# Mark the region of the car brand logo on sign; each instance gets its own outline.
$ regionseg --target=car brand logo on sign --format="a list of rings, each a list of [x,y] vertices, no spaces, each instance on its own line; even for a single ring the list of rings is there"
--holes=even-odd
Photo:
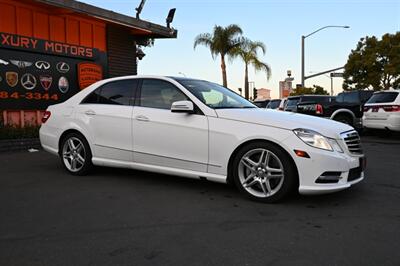
[[[43,61],[37,61],[35,64],[36,68],[43,70],[47,70],[50,69],[51,66],[49,62]]]
[[[39,77],[40,81],[41,84],[43,88],[47,91],[51,86],[53,78],[51,76],[47,75],[43,75]]]
[[[18,83],[18,73],[16,72],[6,72],[6,80],[7,84],[11,87],[15,87]]]
[[[21,78],[21,83],[24,88],[28,90],[31,90],[35,88],[37,84],[37,80],[36,79],[32,74],[28,73],[25,73]]]
[[[7,65],[10,63],[4,60],[0,59],[0,64],[3,65]]]
[[[81,90],[89,86],[94,83],[103,79],[103,73],[102,66],[92,63],[81,63],[79,64],[78,65],[78,79],[79,87]]]
[[[63,62],[59,62],[56,66],[57,71],[61,73],[66,73],[70,70],[70,66],[67,63]]]
[[[65,93],[68,91],[69,87],[69,83],[67,78],[63,76],[61,77],[60,78],[58,82],[58,87],[60,91],[60,92]]]
[[[24,61],[14,60],[10,60],[11,63],[21,69],[23,69],[29,67],[33,64],[32,62]]]

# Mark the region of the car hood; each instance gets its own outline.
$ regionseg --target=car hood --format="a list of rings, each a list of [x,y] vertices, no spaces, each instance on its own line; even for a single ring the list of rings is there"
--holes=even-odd
[[[338,122],[329,119],[289,112],[266,109],[254,108],[249,109],[219,109],[215,110],[219,118],[234,120],[243,122],[259,124],[267,126],[277,127],[289,130],[300,128],[313,130],[327,137],[338,139],[340,137],[340,133],[354,129],[351,126]]]

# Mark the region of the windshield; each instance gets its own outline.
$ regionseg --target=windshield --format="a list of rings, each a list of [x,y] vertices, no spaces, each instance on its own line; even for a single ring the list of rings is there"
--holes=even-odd
[[[257,108],[257,107],[239,95],[228,89],[224,87],[217,84],[206,81],[201,80],[181,79],[175,79],[192,93],[198,99],[209,107],[215,109],[240,108]]]
[[[299,104],[300,98],[290,98],[287,100],[287,104],[286,107],[293,107],[297,106],[298,102]]]
[[[281,100],[272,100],[267,106],[268,109],[277,109],[279,107]]]

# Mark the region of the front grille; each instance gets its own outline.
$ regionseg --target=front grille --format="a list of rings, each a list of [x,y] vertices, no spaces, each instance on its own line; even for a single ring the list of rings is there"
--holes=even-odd
[[[349,152],[352,154],[363,154],[363,151],[362,151],[360,138],[357,132],[355,131],[351,131],[349,132],[345,132],[341,134],[343,138],[344,142],[345,142]]]

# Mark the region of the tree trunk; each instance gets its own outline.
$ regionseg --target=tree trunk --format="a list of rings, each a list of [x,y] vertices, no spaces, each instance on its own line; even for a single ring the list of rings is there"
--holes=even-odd
[[[245,82],[244,86],[245,96],[246,99],[249,99],[249,89],[248,74],[248,64],[245,63]]]
[[[227,77],[226,70],[225,57],[222,53],[221,55],[221,68],[222,72],[223,86],[226,87],[227,87]]]

